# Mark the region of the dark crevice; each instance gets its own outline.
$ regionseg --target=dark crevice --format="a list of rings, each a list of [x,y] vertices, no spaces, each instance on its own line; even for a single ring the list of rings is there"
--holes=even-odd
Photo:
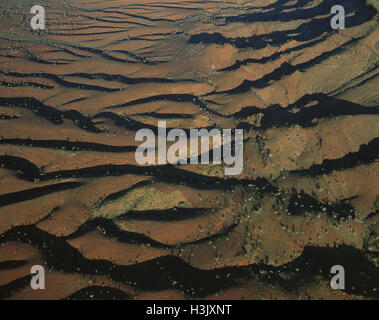
[[[217,92],[214,94],[237,94],[249,92],[253,88],[261,89],[266,87],[270,85],[271,81],[279,81],[282,77],[290,75],[298,71],[304,72],[305,70],[310,68],[324,61],[330,57],[338,54],[344,50],[348,46],[360,40],[360,38],[352,39],[348,41],[339,47],[326,52],[324,52],[320,55],[306,62],[295,65],[291,65],[290,63],[286,62],[282,63],[282,65],[270,73],[257,80],[244,80],[240,85],[235,88],[229,90]]]
[[[116,81],[121,83],[128,84],[133,85],[131,84],[148,83],[171,83],[188,82],[192,82],[192,80],[188,79],[180,79],[178,80],[162,78],[132,78],[121,75],[117,75],[101,73],[88,74],[86,73],[74,73],[70,74],[66,74],[63,76],[69,76],[78,77],[86,79],[102,79],[108,81]]]
[[[191,102],[199,106],[205,106],[205,104],[197,97],[191,94],[166,94],[164,95],[158,95],[145,98],[138,99],[125,103],[118,105],[106,107],[105,109],[111,109],[125,107],[133,106],[146,103],[158,101],[163,101],[184,102]]]
[[[177,246],[168,245],[158,242],[147,236],[143,234],[121,230],[115,225],[113,221],[103,218],[96,218],[88,221],[79,227],[77,231],[64,238],[67,240],[74,239],[85,235],[95,230],[99,230],[106,237],[114,239],[121,243],[126,243],[138,245],[150,246],[156,248],[171,249]]]
[[[74,273],[100,275],[105,275],[115,281],[119,281],[128,284],[133,284],[142,290],[154,290],[177,289],[183,291],[186,295],[191,297],[202,296],[222,290],[235,284],[237,278],[248,275],[247,271],[242,268],[226,268],[218,270],[200,270],[193,267],[174,256],[167,256],[158,258],[135,265],[125,266],[120,266],[104,260],[90,260],[85,258],[75,249],[68,245],[63,238],[58,238],[45,232],[40,230],[33,226],[24,226],[14,228],[0,236],[0,242],[14,241],[27,243],[39,249],[46,261],[48,267],[52,269],[69,273]],[[3,292],[3,296],[7,297],[13,294],[14,290],[21,286],[14,284],[9,284],[6,288],[0,287]],[[26,281],[21,281],[24,286]],[[29,281],[29,275],[26,280]]]
[[[107,275],[110,279],[128,284],[133,284],[141,290],[154,290],[177,289],[182,291],[189,298],[200,298],[244,283],[253,277],[257,277],[273,286],[278,286],[293,294],[297,294],[300,287],[315,280],[315,277],[320,276],[328,282],[333,275],[329,272],[333,265],[342,265],[346,272],[346,293],[362,296],[379,298],[377,288],[379,281],[379,277],[376,266],[360,251],[350,246],[342,246],[330,248],[306,247],[300,257],[285,265],[278,267],[260,264],[243,267],[230,267],[213,270],[200,270],[192,267],[178,258],[171,256],[162,257],[134,265],[128,266],[119,266],[104,260],[89,260],[80,255],[78,251],[67,244],[62,238],[58,238],[31,226],[15,227],[0,236],[0,242],[15,241],[28,243],[40,250],[44,257],[49,267],[55,270],[72,273]],[[29,275],[0,288],[1,296],[5,298],[11,296],[15,290],[27,285],[30,279]]]
[[[0,155],[0,164],[1,168],[3,168],[17,171],[19,172],[19,176],[20,178],[24,178],[25,180],[34,181],[34,179],[38,179],[41,175],[41,173],[37,166],[29,161],[25,159],[18,157],[10,156],[6,155],[2,155],[1,157]]]
[[[62,124],[64,118],[72,120],[74,124],[80,128],[88,131],[98,133],[102,131],[91,122],[90,118],[83,115],[79,112],[75,110],[60,111],[44,104],[38,100],[34,98],[26,97],[19,97],[15,98],[11,97],[0,97],[0,104],[9,107],[16,107],[29,109],[35,112],[39,116],[43,117],[55,124]]]
[[[238,69],[242,66],[250,64],[250,63],[263,64],[274,61],[284,55],[286,55],[293,52],[299,51],[303,49],[310,48],[313,46],[326,40],[326,38],[325,37],[318,39],[289,49],[283,50],[285,51],[276,52],[270,56],[259,59],[255,59],[251,58],[242,60],[242,61],[238,60],[232,65],[228,67],[218,70],[220,72],[224,71],[226,72],[233,71]]]
[[[34,188],[17,192],[4,194],[0,195],[0,207],[6,206],[12,204],[33,199],[49,194],[56,192],[73,189],[82,186],[82,184],[78,182],[66,182],[40,187]]]
[[[3,300],[8,298],[12,296],[13,294],[29,285],[32,277],[32,275],[28,275],[23,277],[22,277],[8,283],[6,285],[0,286],[0,300]]]
[[[360,145],[359,151],[355,152],[351,152],[347,154],[343,157],[338,159],[329,159],[323,160],[322,164],[315,164],[308,168],[304,170],[292,171],[292,173],[299,174],[305,176],[315,177],[324,174],[329,174],[334,171],[341,170],[345,170],[363,164],[369,164],[376,161],[379,157],[379,138],[375,138],[367,144]]]
[[[332,16],[329,9],[334,5],[339,4],[334,0],[327,1],[323,1],[321,5],[310,9],[297,9],[292,12],[282,13],[276,9],[272,12],[260,12],[249,15],[242,15],[235,17],[223,17],[227,24],[231,22],[240,22],[279,21],[290,21],[307,19],[311,20],[301,24],[296,28],[292,30],[277,31],[267,34],[248,37],[244,37],[228,38],[219,33],[203,33],[191,35],[188,41],[192,43],[219,44],[221,45],[230,44],[238,48],[251,48],[255,50],[263,49],[267,46],[281,46],[290,41],[294,40],[300,42],[311,41],[316,39],[324,34],[329,34],[334,33],[330,26],[330,20]],[[371,20],[376,14],[376,10],[372,8],[367,7],[360,1],[355,0],[354,3],[347,4],[346,2],[341,3],[345,9],[346,16],[354,14],[346,18],[346,28],[350,28],[364,23]],[[314,18],[326,14],[330,16],[321,18]],[[294,16],[296,14],[296,18],[289,19]]]
[[[122,197],[128,193],[129,192],[138,188],[143,187],[149,185],[151,185],[151,181],[142,181],[135,183],[135,184],[128,188],[111,194],[106,197],[100,201],[97,205],[97,207],[100,207],[108,204],[113,201],[117,200],[118,198]]]
[[[340,245],[341,246],[328,248],[312,247],[306,247],[301,256],[288,264],[278,268],[284,272],[289,272],[295,276],[284,284],[288,289],[293,288],[298,288],[302,285],[312,281],[316,275],[320,275],[325,279],[329,281],[334,275],[330,273],[332,265],[342,265],[345,270],[345,275],[346,279],[344,292],[360,296],[366,296],[374,298],[379,298],[378,288],[379,284],[379,275],[377,271],[377,267],[365,256],[363,252],[350,246]]]
[[[156,136],[158,133],[158,127],[153,125],[137,121],[126,116],[119,116],[118,114],[111,112],[101,112],[92,117],[92,120],[99,119],[110,119],[114,125],[129,130],[133,131],[137,131],[141,129],[149,129],[153,131]],[[201,129],[211,130],[217,128],[214,126],[207,127],[202,127]],[[188,135],[190,134],[190,129],[184,128],[180,128]],[[173,129],[168,127],[167,131]],[[193,130],[197,128],[192,128]]]
[[[60,149],[70,151],[78,151],[109,152],[114,153],[131,152],[135,152],[136,148],[135,146],[114,146],[102,144],[91,142],[70,141],[58,140],[43,140],[21,139],[0,139],[0,144],[4,144],[17,145],[29,147],[47,148],[54,149]]]
[[[379,214],[379,210],[375,210],[377,211],[372,212],[366,216],[364,220],[368,220],[378,216]]]
[[[319,93],[316,94],[306,95],[293,104],[283,107],[279,105],[272,105],[264,109],[262,109],[255,107],[246,107],[232,115],[237,118],[242,119],[255,114],[263,114],[259,126],[255,126],[245,122],[239,123],[238,128],[261,130],[272,128],[288,127],[292,125],[299,125],[302,127],[311,127],[317,125],[317,119],[351,115],[379,115],[379,106],[368,107],[352,102],[335,98]],[[314,106],[306,107],[305,105],[311,102],[316,102]],[[296,108],[301,109],[296,112],[292,111]]]
[[[253,185],[258,189],[264,192],[271,192],[277,190],[266,178],[258,178],[254,180],[246,180],[233,178],[223,179],[216,177],[206,176],[181,169],[170,164],[166,165],[152,166],[116,165],[104,165],[73,170],[60,171],[47,173],[43,173],[32,163],[22,158],[7,156],[0,156],[0,165],[4,168],[20,171],[20,178],[31,181],[37,179],[44,181],[51,179],[66,178],[102,177],[107,176],[117,176],[129,174],[137,175],[152,176],[155,182],[159,181],[176,184],[182,184],[202,190],[220,189],[229,190],[239,185]]]
[[[133,114],[133,116],[151,117],[159,119],[193,119],[194,117],[194,116],[190,114],[176,113],[163,113],[150,112],[146,113],[141,113]]]
[[[192,245],[196,245],[219,239],[225,236],[234,229],[238,225],[234,224],[224,228],[215,234],[201,238],[197,240],[175,244],[166,244],[155,240],[141,233],[131,232],[122,230],[111,220],[103,218],[96,218],[88,221],[79,227],[77,231],[64,238],[67,240],[74,239],[86,235],[92,231],[97,230],[102,233],[106,237],[115,240],[121,243],[127,243],[141,246],[171,250]]]
[[[15,269],[23,266],[27,264],[29,262],[25,260],[8,260],[6,261],[0,262],[0,270],[11,269]]]
[[[335,203],[326,204],[321,202],[314,198],[312,196],[301,191],[300,193],[293,193],[289,200],[288,207],[288,213],[295,216],[302,215],[306,213],[315,212],[322,212],[334,219],[339,221],[343,221],[347,219],[355,219],[355,212],[354,208],[349,201],[354,198],[344,199]]]

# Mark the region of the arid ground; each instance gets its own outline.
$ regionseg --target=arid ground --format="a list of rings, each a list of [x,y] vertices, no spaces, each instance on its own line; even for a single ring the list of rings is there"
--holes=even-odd
[[[46,29],[35,31],[30,27],[32,0],[12,1],[0,3],[0,299],[379,299],[379,293],[379,187],[378,54],[379,26],[377,10],[362,0],[311,0],[193,1],[187,0],[84,1],[40,0],[46,11]],[[135,133],[142,128],[157,130],[157,121],[166,121],[169,128],[244,129],[244,169],[239,176],[224,176],[224,165],[139,165],[135,159]],[[43,265],[46,271],[46,290],[33,290],[30,286],[32,265]],[[332,265],[343,265],[347,281],[345,290],[333,290],[330,285]],[[331,29],[331,6],[342,3],[346,13],[346,29]]]

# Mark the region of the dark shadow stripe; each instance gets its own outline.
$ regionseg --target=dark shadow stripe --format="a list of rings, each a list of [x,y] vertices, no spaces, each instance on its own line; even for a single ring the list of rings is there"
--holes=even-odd
[[[25,190],[17,192],[0,195],[0,207],[1,207],[16,203],[31,200],[52,193],[71,189],[76,188],[82,186],[82,184],[78,182],[63,182],[65,183],[60,183],[52,185]]]

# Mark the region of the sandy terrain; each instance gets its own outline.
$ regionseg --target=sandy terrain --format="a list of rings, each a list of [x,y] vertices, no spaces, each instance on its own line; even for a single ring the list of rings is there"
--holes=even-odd
[[[47,11],[46,29],[37,32],[30,29],[32,0],[0,2],[0,299],[280,299],[379,299],[379,254],[379,172],[378,15],[376,10],[361,0],[342,1],[346,11],[346,30],[333,31],[330,26],[330,7],[338,2],[330,0],[183,1],[64,1],[58,0],[40,1]],[[244,168],[242,174],[233,177],[224,175],[223,165],[162,165],[140,166],[135,159],[137,129],[149,128],[156,132],[159,120],[166,120],[168,128],[244,128]],[[337,263],[346,268],[346,289],[341,291],[330,289],[330,268]],[[46,266],[46,290],[32,290],[29,285],[31,265]]]

